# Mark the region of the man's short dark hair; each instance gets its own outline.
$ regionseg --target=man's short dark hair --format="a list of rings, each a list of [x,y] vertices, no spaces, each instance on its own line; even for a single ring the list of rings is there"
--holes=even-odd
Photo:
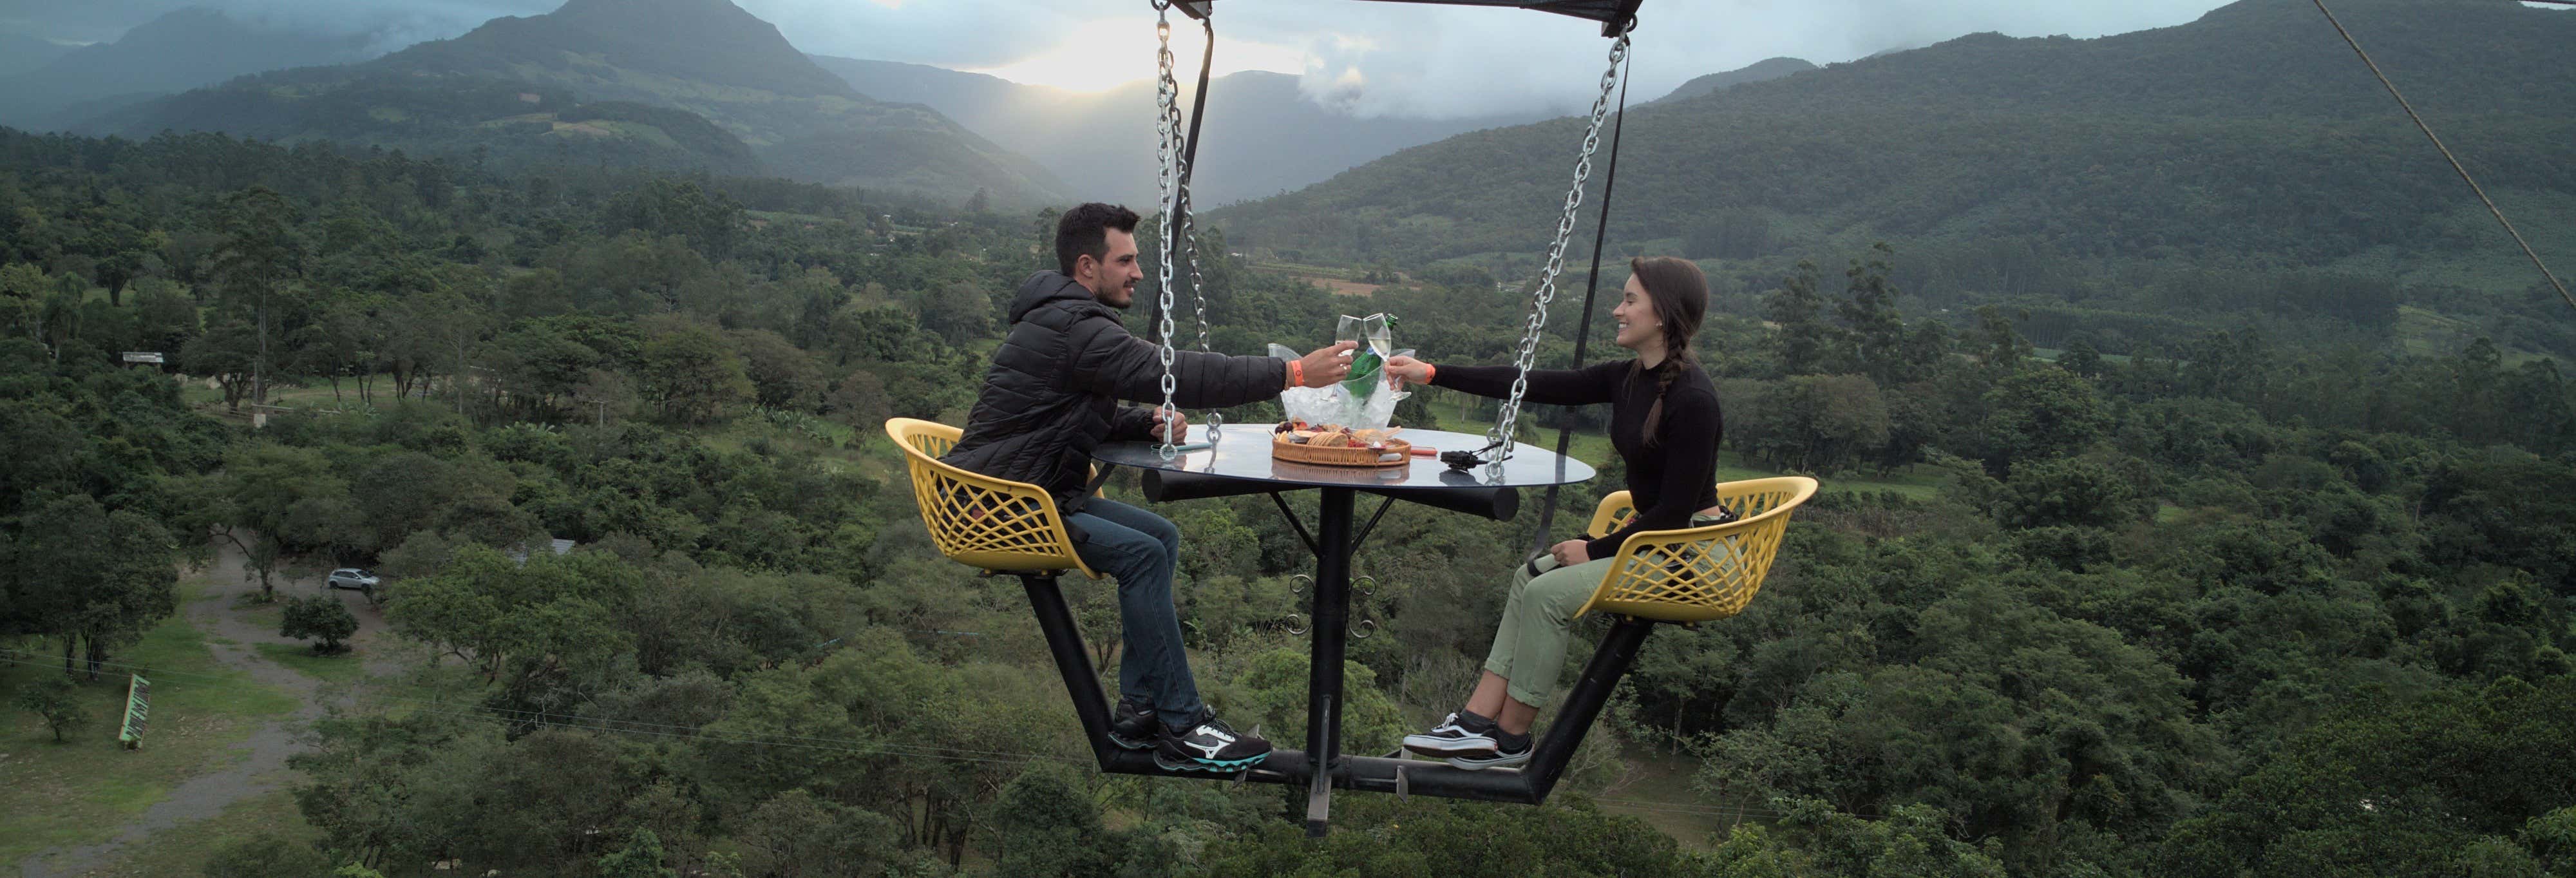
[[[1057,225],[1056,250],[1060,272],[1068,276],[1073,275],[1078,257],[1087,255],[1104,262],[1107,251],[1106,229],[1115,229],[1132,235],[1140,220],[1139,215],[1123,206],[1093,202],[1082,204],[1064,212]]]

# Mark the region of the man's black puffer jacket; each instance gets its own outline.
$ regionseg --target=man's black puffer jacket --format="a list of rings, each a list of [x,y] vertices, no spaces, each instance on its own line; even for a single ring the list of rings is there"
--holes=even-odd
[[[1010,330],[996,353],[960,441],[942,460],[963,469],[1047,488],[1066,515],[1081,508],[1091,453],[1102,442],[1152,439],[1152,408],[1117,405],[1119,399],[1161,404],[1160,369],[1156,346],[1129,333],[1118,320],[1117,311],[1097,301],[1088,289],[1056,271],[1040,271],[1024,282],[1009,309]],[[1286,362],[1274,357],[1238,357],[1177,350],[1175,404],[1185,408],[1224,408],[1277,397],[1286,382]]]

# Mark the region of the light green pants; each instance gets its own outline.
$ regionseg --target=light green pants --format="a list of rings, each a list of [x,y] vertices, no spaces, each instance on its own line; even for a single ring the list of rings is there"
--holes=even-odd
[[[1538,560],[1516,566],[1514,580],[1485,669],[1509,681],[1508,694],[1513,699],[1534,707],[1545,707],[1559,679],[1564,662],[1572,618],[1598,588],[1610,570],[1614,559],[1597,559],[1569,567],[1556,567],[1553,557],[1541,556]],[[1694,516],[1691,527],[1719,523],[1719,517]]]

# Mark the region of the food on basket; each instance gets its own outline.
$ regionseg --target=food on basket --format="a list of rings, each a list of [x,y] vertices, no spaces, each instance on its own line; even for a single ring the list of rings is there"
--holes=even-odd
[[[1400,427],[1354,429],[1343,425],[1315,424],[1293,420],[1274,426],[1273,458],[1303,463],[1343,466],[1379,467],[1405,465],[1414,451],[1409,443],[1392,437],[1402,431]]]

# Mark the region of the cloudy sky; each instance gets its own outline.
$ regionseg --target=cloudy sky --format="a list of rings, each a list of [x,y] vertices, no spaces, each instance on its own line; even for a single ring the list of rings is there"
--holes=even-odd
[[[1310,94],[1333,94],[1362,114],[1461,116],[1544,108],[1569,112],[1587,103],[1609,44],[1589,22],[1537,12],[1341,0],[1218,0],[1218,74],[1254,68],[1302,74]],[[1782,55],[1826,64],[1990,30],[2016,36],[2095,36],[2184,23],[2221,4],[2221,0],[1647,0],[1641,9],[1634,92],[1653,97],[1694,76]],[[989,72],[1019,81],[1088,90],[1152,75],[1154,17],[1146,0],[736,0],[741,6],[774,23],[803,51]],[[204,5],[276,23],[339,31],[383,31],[390,43],[449,37],[493,16],[543,14],[561,0],[0,0],[0,29],[70,41],[111,40],[125,29],[181,5]],[[1187,68],[1196,65],[1195,29],[1178,41]]]

